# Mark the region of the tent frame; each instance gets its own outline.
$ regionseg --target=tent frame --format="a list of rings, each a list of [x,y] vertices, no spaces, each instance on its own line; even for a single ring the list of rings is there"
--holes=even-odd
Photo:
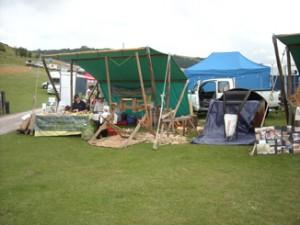
[[[283,101],[284,105],[286,122],[288,125],[292,125],[294,116],[294,111],[293,113],[292,105],[288,102],[288,98],[293,94],[294,90],[292,90],[293,84],[292,75],[291,62],[291,58],[290,47],[295,45],[286,45],[287,68],[288,69],[287,78],[287,92],[285,89],[285,81],[283,73],[282,64],[282,63],[279,56],[279,52],[277,40],[279,35],[273,35],[272,39],[275,53],[277,66],[279,74],[281,85],[281,94]]]
[[[136,134],[141,127],[143,127],[153,133],[152,112],[150,106],[147,101],[147,97],[145,89],[144,81],[150,82],[151,88],[151,95],[155,106],[157,107],[156,101],[157,93],[156,86],[156,82],[160,82],[160,79],[155,79],[155,76],[152,61],[153,56],[158,56],[165,57],[165,54],[161,53],[150,53],[150,47],[145,48],[127,49],[132,51],[132,57],[136,57],[135,58],[137,69],[138,80],[122,80],[122,82],[134,83],[139,82],[141,90],[142,96],[143,107],[144,107],[143,111],[145,111],[144,116],[139,121],[135,128],[130,135],[122,135],[128,137],[127,141],[123,147],[126,147],[132,138],[133,139]],[[73,64],[77,62],[89,60],[104,60],[105,66],[104,64],[105,78],[101,75],[97,81],[100,82],[106,82],[108,91],[108,98],[110,109],[111,115],[108,119],[104,120],[104,124],[97,130],[95,134],[89,142],[91,143],[95,141],[95,135],[99,134],[102,129],[109,127],[116,131],[119,135],[121,128],[116,125],[112,123],[114,112],[113,106],[117,105],[112,100],[112,95],[111,82],[119,82],[117,81],[111,80],[110,73],[110,68],[109,63],[110,59],[115,59],[128,58],[128,56],[117,55],[115,56],[106,56],[106,55],[83,58],[77,58],[75,57],[82,54],[91,53],[105,53],[118,52],[121,50],[109,50],[107,51],[92,51],[76,53],[66,53],[49,55],[45,55],[44,57],[71,56],[70,60],[71,62],[71,74],[73,71]],[[164,100],[166,103],[166,110],[170,111],[170,102],[171,84],[171,60],[169,54],[166,67],[166,92],[164,96]],[[141,67],[140,58],[145,58],[148,65],[149,77],[143,77],[143,72]],[[182,91],[180,98],[181,99],[176,106],[175,113],[176,113],[183,98],[184,93],[186,88],[186,85]],[[182,82],[183,79],[179,78],[172,80],[172,82]],[[146,50],[146,54],[144,53],[139,54],[139,50]],[[72,85],[74,82],[70,81]],[[70,79],[73,79],[71,75]],[[73,95],[72,91],[70,95]],[[172,117],[172,122],[174,119]],[[175,117],[174,113],[173,117]]]

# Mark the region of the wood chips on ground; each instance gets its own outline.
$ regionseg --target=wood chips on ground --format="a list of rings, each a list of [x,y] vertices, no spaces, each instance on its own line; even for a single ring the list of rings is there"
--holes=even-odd
[[[128,146],[136,144],[145,142],[148,143],[153,143],[155,139],[155,137],[153,134],[145,132],[141,132],[136,135],[136,137],[129,142],[127,144],[128,138],[124,138],[119,135],[109,136],[111,137],[102,138],[97,140],[93,143],[91,144],[99,147],[118,148],[123,148],[127,145]],[[176,144],[181,144],[188,143],[188,141],[186,137],[181,135],[162,133],[164,134],[160,134],[159,139],[159,145]]]

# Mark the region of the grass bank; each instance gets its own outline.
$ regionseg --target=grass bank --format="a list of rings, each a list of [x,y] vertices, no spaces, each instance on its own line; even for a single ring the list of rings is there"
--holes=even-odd
[[[33,68],[20,65],[0,65],[0,90],[6,92],[6,98],[10,103],[10,109],[11,113],[26,111],[32,109],[33,105],[33,97],[35,93],[35,87],[37,81],[37,102],[36,106],[41,108],[41,103],[47,100],[48,96],[45,90],[41,89],[41,83],[47,80],[47,77],[43,69]],[[35,78],[38,77],[38,80]]]

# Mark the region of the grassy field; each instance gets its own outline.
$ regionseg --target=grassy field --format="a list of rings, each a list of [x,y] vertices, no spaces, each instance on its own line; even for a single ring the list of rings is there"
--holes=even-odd
[[[249,224],[280,225],[300,225],[300,157],[293,155],[254,157],[247,156],[251,147],[192,145],[163,146],[157,151],[153,151],[150,144],[142,144],[130,147],[126,150],[113,150],[90,146],[84,141],[77,137],[38,138],[13,134],[0,136],[0,225],[62,224],[66,225],[97,224],[201,224],[222,225],[227,224],[234,225]]]
[[[42,69],[27,67],[25,65],[26,58],[21,57],[16,55],[13,48],[12,48],[7,45],[3,44],[5,51],[0,51],[0,90],[6,92],[6,98],[10,103],[10,109],[11,113],[21,112],[24,111],[31,110],[33,106],[33,98],[35,91],[36,81],[38,82],[37,97],[37,102],[36,107],[41,107],[41,103],[46,101],[48,97],[46,91],[41,89],[41,83],[48,80],[45,71]],[[35,78],[38,77],[38,80]]]
[[[15,64],[13,65],[0,65],[0,90],[6,92],[6,98],[10,103],[10,107],[11,113],[21,112],[32,109],[33,105],[33,97],[35,90],[36,81],[38,82],[37,95],[37,107],[41,107],[41,103],[47,100],[48,96],[45,90],[41,89],[41,83],[47,80],[47,77],[43,69],[32,68],[20,65]],[[36,78],[38,75],[38,81]]]
[[[164,146],[153,152],[151,144],[141,144],[132,146],[125,150],[113,150],[90,146],[78,137],[67,137],[39,138],[12,133],[0,136],[0,225],[30,225],[37,224],[46,225],[61,224],[66,225],[133,224],[174,225],[178,224],[224,225],[228,224],[233,225],[300,225],[300,156],[290,155],[249,157],[248,153],[252,146],[226,146],[190,145]],[[23,66],[17,58],[6,64],[7,58],[0,62],[0,90],[7,91],[7,98],[11,104],[12,113],[31,109],[37,72],[41,73],[37,84],[47,79],[44,72]],[[284,125],[283,112],[270,113],[266,125]],[[46,100],[47,96],[45,91],[38,87],[38,103]]]

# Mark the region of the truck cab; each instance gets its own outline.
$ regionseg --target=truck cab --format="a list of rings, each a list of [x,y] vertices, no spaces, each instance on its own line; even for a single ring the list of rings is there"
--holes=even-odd
[[[219,79],[211,79],[202,81],[198,81],[196,85],[194,87],[189,93],[189,99],[192,103],[194,112],[195,111],[199,112],[203,111],[207,111],[211,100],[220,98],[223,94],[223,92],[228,90],[234,88],[234,79],[230,78],[223,78]]]
[[[189,100],[192,104],[194,111],[199,112],[204,112],[208,111],[208,108],[211,100],[218,99],[223,96],[223,92],[235,88],[244,88],[246,87],[237,86],[236,82],[234,78],[216,78],[214,79],[210,79],[197,82],[193,89],[188,94]],[[267,101],[269,109],[278,109],[280,105],[279,94],[281,93],[272,89],[265,90],[252,90],[263,97]]]

